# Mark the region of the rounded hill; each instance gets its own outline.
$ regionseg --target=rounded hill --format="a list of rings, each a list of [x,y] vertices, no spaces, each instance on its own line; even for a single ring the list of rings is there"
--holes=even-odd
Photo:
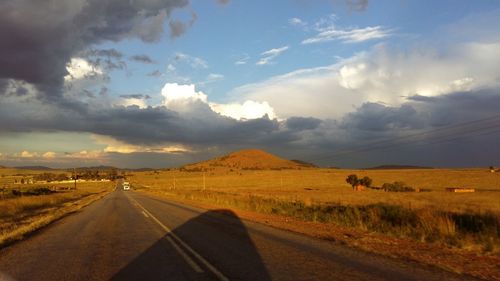
[[[284,159],[264,151],[256,149],[247,149],[245,150],[237,151],[224,156],[205,161],[184,166],[182,169],[187,170],[195,171],[208,170],[212,170],[220,168],[250,170],[261,170],[284,169],[295,169],[310,168],[312,164],[300,161]]]

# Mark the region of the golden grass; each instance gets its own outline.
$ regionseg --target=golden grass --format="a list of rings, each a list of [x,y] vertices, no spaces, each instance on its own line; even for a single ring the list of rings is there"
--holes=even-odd
[[[67,214],[75,211],[87,205],[103,196],[114,188],[114,183],[110,182],[102,183],[83,183],[78,185],[78,189],[69,191],[55,193],[48,195],[32,196],[10,197],[0,201],[0,247],[14,241],[22,239],[25,235],[42,227],[53,221],[58,219]],[[23,189],[27,189],[30,186],[42,186],[40,185],[23,185]]]
[[[50,195],[32,196],[11,197],[0,201],[0,210],[3,210],[0,214],[0,223],[2,219],[11,219],[20,215],[26,215],[26,212],[35,211],[39,209],[56,206],[69,201],[73,201],[92,194],[98,193],[110,188],[109,183],[105,184],[97,183],[85,183],[80,185],[77,190],[58,192]],[[55,185],[39,184],[34,185],[22,185],[20,190],[26,190],[33,186],[42,187],[52,187]]]
[[[205,172],[205,189],[232,194],[245,195],[251,195],[290,201],[305,201],[313,203],[335,203],[357,205],[380,203],[396,204],[412,208],[433,208],[451,211],[460,211],[471,210],[478,211],[489,210],[500,214],[500,173],[491,173],[486,169],[381,170],[347,170],[325,169],[306,169],[302,170],[234,171]],[[195,191],[204,189],[202,172],[181,172],[177,170],[155,172],[147,172],[135,173],[130,182],[153,189],[169,190],[174,188],[174,180],[176,190]],[[432,192],[410,193],[396,193],[373,190],[368,190],[361,192],[353,192],[349,184],[344,181],[349,174],[356,174],[360,176],[368,176],[372,178],[374,186],[379,186],[387,182],[402,181],[411,186],[432,190]],[[479,192],[462,194],[445,192],[444,187],[473,187]]]
[[[204,172],[184,172],[177,170],[135,173],[129,178],[133,187],[175,198],[258,212],[268,214],[275,214],[297,218],[301,220],[334,223],[344,226],[387,234],[399,237],[407,237],[424,242],[442,242],[452,246],[477,252],[497,253],[500,249],[498,231],[500,224],[500,173],[492,173],[484,169],[363,170],[304,169],[302,170],[243,170],[235,171],[223,170]],[[361,192],[352,191],[351,186],[344,181],[349,174],[372,177],[374,186],[380,186],[386,182],[402,181],[413,187],[431,190],[428,192],[387,192],[369,189]],[[479,192],[471,193],[452,193],[444,191],[445,187],[454,186],[475,188]]]
[[[67,171],[63,170],[38,170],[20,169],[8,167],[3,167],[5,168],[0,168],[0,178],[8,176],[19,175],[33,175],[45,173],[47,172],[57,174],[64,173],[69,174]]]

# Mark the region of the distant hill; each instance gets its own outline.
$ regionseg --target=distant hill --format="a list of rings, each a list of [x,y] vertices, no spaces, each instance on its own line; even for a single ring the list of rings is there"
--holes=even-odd
[[[74,169],[78,170],[101,170],[99,171],[106,170],[110,170],[117,169],[118,171],[118,168],[112,166],[108,166],[101,165],[99,166],[80,167],[77,167],[75,168]],[[68,168],[67,170],[73,170],[73,169],[73,168]]]
[[[19,169],[28,170],[53,170],[52,168],[44,166],[17,166],[13,168]]]
[[[305,161],[294,159],[290,160],[304,167],[306,167],[317,168],[318,166],[312,163],[310,163]]]
[[[125,169],[128,170],[138,172],[142,172],[153,171],[156,169],[150,168],[137,168],[133,169]]]
[[[403,165],[382,165],[378,166],[369,168],[366,168],[366,170],[387,170],[404,169],[434,169],[431,167],[421,166]]]
[[[118,168],[113,166],[109,166],[101,165],[99,166],[80,167],[74,168],[69,168],[65,169],[68,171],[73,171],[73,169],[75,169],[79,171],[93,170],[106,171],[114,170],[125,171],[133,171],[138,172],[147,171],[151,171],[155,169],[149,168],[138,168],[134,169],[130,168]]]
[[[295,161],[284,159],[264,151],[256,149],[248,149],[231,153],[227,155],[213,159],[197,163],[186,165],[181,168],[181,170],[194,171],[221,169],[252,170],[290,169],[299,169],[312,167],[310,163],[294,160]]]

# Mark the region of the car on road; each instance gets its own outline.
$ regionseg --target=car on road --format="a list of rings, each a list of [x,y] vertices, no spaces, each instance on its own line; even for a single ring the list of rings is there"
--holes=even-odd
[[[128,182],[124,182],[123,185],[123,190],[130,190],[130,183]]]

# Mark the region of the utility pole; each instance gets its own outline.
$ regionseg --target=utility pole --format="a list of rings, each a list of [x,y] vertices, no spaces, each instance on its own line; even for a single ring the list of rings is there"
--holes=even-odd
[[[74,188],[76,191],[76,185],[77,179],[76,168],[74,168]]]

